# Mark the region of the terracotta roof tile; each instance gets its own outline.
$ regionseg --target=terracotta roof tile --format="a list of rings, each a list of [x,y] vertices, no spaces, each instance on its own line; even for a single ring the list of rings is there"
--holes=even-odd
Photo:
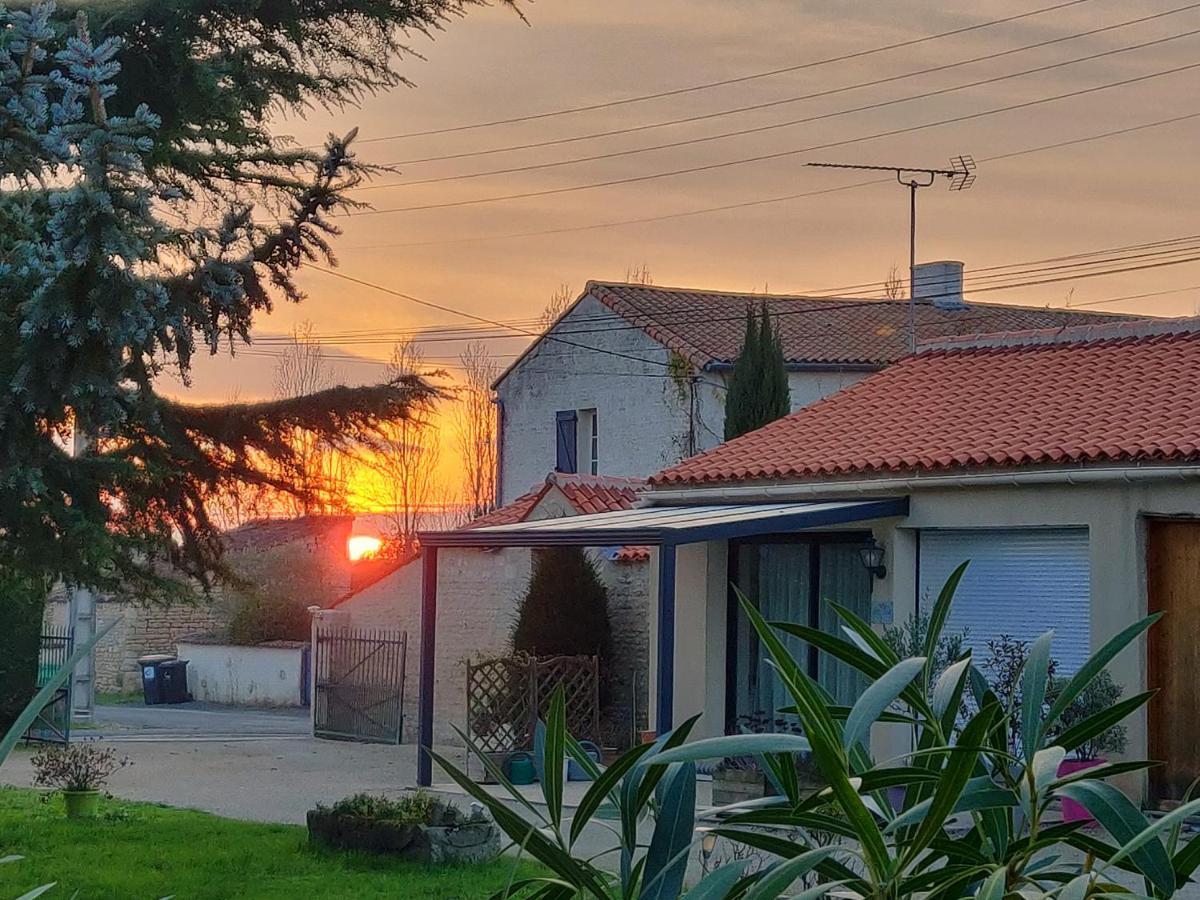
[[[515,524],[524,521],[551,488],[557,486],[578,514],[608,512],[632,508],[639,492],[646,489],[645,480],[610,476],[597,476],[576,474],[550,473],[544,483],[506,505],[473,520],[465,528],[473,528],[495,525]]]
[[[785,358],[793,364],[886,366],[907,356],[907,302],[820,298],[792,295],[762,295],[589,281],[586,292],[659,342],[699,366],[732,363],[741,347],[747,303],[765,303],[779,325]],[[970,302],[962,309],[942,309],[926,303],[915,307],[918,337],[921,341],[949,339],[981,332],[1014,332],[1129,319],[1117,314]]]
[[[764,479],[806,479],[836,476],[1065,462],[1084,463],[1197,460],[1200,443],[1200,325],[1190,319],[1182,326],[1154,325],[1144,334],[1093,329],[1085,339],[1020,336],[1012,341],[922,352],[774,423],[664,470],[650,480],[657,486]]]

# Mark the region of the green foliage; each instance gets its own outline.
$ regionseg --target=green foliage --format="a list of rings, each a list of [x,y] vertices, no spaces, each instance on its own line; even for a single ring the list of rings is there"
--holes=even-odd
[[[115,619],[96,633],[92,638],[76,647],[60,669],[52,675],[33,697],[17,717],[0,736],[0,765],[2,765],[27,730],[57,691],[65,684],[79,661],[92,652],[95,647],[118,623],[121,619]]]
[[[760,314],[756,316],[752,307],[747,308],[745,330],[742,345],[729,380],[725,404],[725,440],[729,440],[759,428],[788,414],[790,407],[788,379],[780,338],[764,302]]]
[[[17,576],[0,570],[0,608],[3,612],[4,627],[0,629],[0,735],[12,724],[36,692],[40,648],[46,593],[46,587],[42,582]]]
[[[889,625],[883,629],[883,639],[897,656],[901,658],[924,655],[931,623],[928,615],[912,613],[901,626]],[[962,657],[969,634],[969,630],[965,628],[955,633],[942,633],[937,640],[933,656],[933,674],[939,675],[954,662]]]
[[[450,826],[467,824],[472,820],[461,812],[453,803],[442,800],[427,792],[419,790],[394,799],[365,793],[355,794],[328,806],[321,804],[316,805],[319,811],[376,821],[405,825]]]
[[[200,811],[107,799],[101,817],[84,825],[64,817],[60,798],[44,803],[41,792],[0,787],[0,860],[8,853],[25,857],[17,863],[0,866],[0,898],[16,898],[35,884],[59,882],[46,899],[122,900],[173,897],[190,900],[229,900],[234,897],[264,900],[398,898],[426,900],[476,900],[503,890],[507,883],[546,874],[543,867],[506,858],[478,866],[422,866],[373,855],[327,851],[310,846],[303,826],[231,820]]]
[[[513,651],[537,656],[570,655],[598,655],[603,666],[611,656],[611,627],[609,622],[607,589],[601,580],[592,561],[580,547],[544,548],[534,553],[531,579],[519,605],[512,633]]]
[[[1066,732],[1097,715],[1115,707],[1120,701],[1124,691],[1107,670],[1102,670],[1064,710],[1058,722],[1058,733]],[[1127,727],[1117,723],[1107,730],[1083,742],[1071,752],[1076,758],[1082,760],[1102,759],[1108,754],[1123,754],[1127,745]],[[1057,679],[1051,687],[1051,695],[1058,695],[1065,682]]]
[[[565,753],[593,772],[595,780],[566,830],[561,817],[561,784],[543,786],[549,812],[543,815],[500,777],[512,800],[494,798],[444,759],[437,760],[452,778],[488,807],[510,838],[553,871],[553,879],[534,879],[541,896],[638,897],[676,896],[675,866],[694,849],[691,783],[696,761],[758,755],[778,783],[779,796],[727,808],[714,832],[724,839],[776,857],[772,864],[751,873],[743,861],[722,865],[683,896],[698,898],[774,897],[802,881],[807,899],[835,889],[868,899],[1044,896],[1070,900],[1128,894],[1118,878],[1140,877],[1142,896],[1168,898],[1190,879],[1200,861],[1200,846],[1180,842],[1180,824],[1200,809],[1195,800],[1152,822],[1104,778],[1143,771],[1152,764],[1142,761],[1111,763],[1060,778],[1058,768],[1066,754],[1099,735],[1146,702],[1148,693],[1063,725],[1065,711],[1084,695],[1113,658],[1145,633],[1158,616],[1132,623],[1109,641],[1072,677],[1053,687],[1049,675],[1051,632],[1030,644],[1007,703],[1000,700],[966,654],[939,672],[932,663],[965,562],[944,588],[929,616],[921,655],[903,657],[852,612],[835,607],[851,640],[788,623],[767,623],[744,597],[741,605],[789,693],[792,705],[779,712],[796,717],[803,734],[746,734],[684,743],[695,718],[653,744],[637,747],[600,772],[563,727],[561,693],[545,725],[543,772],[557,780],[559,754]],[[850,709],[839,707],[783,642],[783,635],[802,638],[868,677],[869,685]],[[621,854],[620,873],[608,875],[577,851],[576,840],[601,809],[621,823],[614,852]],[[876,760],[868,737],[875,722],[900,719],[913,727],[913,751],[896,759]],[[1082,803],[1099,821],[1108,837],[1101,839],[1056,819],[1051,812],[1063,797]],[[810,754],[827,788],[814,794],[791,776],[796,756]],[[649,814],[656,820],[649,843],[637,841],[635,822]],[[970,692],[974,712],[959,722],[964,695]],[[506,802],[526,805],[526,817],[512,812]]]
[[[207,510],[210,499],[242,488],[296,491],[297,452],[287,437],[302,428],[339,448],[380,435],[383,422],[400,418],[432,394],[414,378],[366,388],[335,388],[306,399],[197,408],[167,401],[154,388],[168,369],[187,377],[193,355],[246,341],[253,319],[280,299],[301,300],[293,275],[305,260],[331,260],[328,240],[339,232],[331,216],[356,204],[345,194],[372,171],[354,161],[347,138],[331,138],[322,149],[281,152],[268,142],[267,116],[314,102],[343,102],[388,82],[394,44],[404,26],[431,27],[461,7],[455,0],[344,0],[328,3],[270,0],[262,3],[144,2],[97,4],[98,16],[40,2],[27,11],[0,11],[0,232],[0,504],[0,532],[21,538],[0,543],[0,571],[155,598],[191,593],[190,577],[206,580],[219,565],[220,544]],[[88,438],[83,455],[67,453],[72,430]]]
[[[240,645],[253,645],[275,640],[305,641],[311,637],[311,618],[306,607],[300,599],[275,593],[264,593],[248,596],[240,605],[230,620],[228,627],[228,638],[232,643]]]

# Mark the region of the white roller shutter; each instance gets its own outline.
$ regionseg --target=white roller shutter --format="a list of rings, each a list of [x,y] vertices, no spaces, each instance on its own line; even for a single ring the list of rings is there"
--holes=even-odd
[[[1059,674],[1071,674],[1088,659],[1090,647],[1088,532],[1086,528],[923,530],[920,534],[920,594],[923,613],[928,613],[950,573],[965,560],[971,561],[955,596],[946,629],[950,630],[969,629],[969,644],[977,661],[986,658],[988,640],[1004,634],[1030,642],[1049,629],[1056,630],[1051,653],[1060,662]]]

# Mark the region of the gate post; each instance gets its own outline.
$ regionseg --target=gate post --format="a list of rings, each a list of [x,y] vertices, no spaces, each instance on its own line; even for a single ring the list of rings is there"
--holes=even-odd
[[[422,549],[421,626],[420,661],[417,782],[419,787],[430,787],[432,782],[432,769],[435,643],[437,598],[438,547],[427,546]]]

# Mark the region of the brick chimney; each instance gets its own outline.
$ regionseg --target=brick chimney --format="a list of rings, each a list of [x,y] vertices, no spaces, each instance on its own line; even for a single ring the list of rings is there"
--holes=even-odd
[[[959,261],[935,261],[917,264],[913,274],[913,296],[916,302],[930,304],[938,308],[951,310],[967,308],[963,296],[963,274],[964,264]]]

